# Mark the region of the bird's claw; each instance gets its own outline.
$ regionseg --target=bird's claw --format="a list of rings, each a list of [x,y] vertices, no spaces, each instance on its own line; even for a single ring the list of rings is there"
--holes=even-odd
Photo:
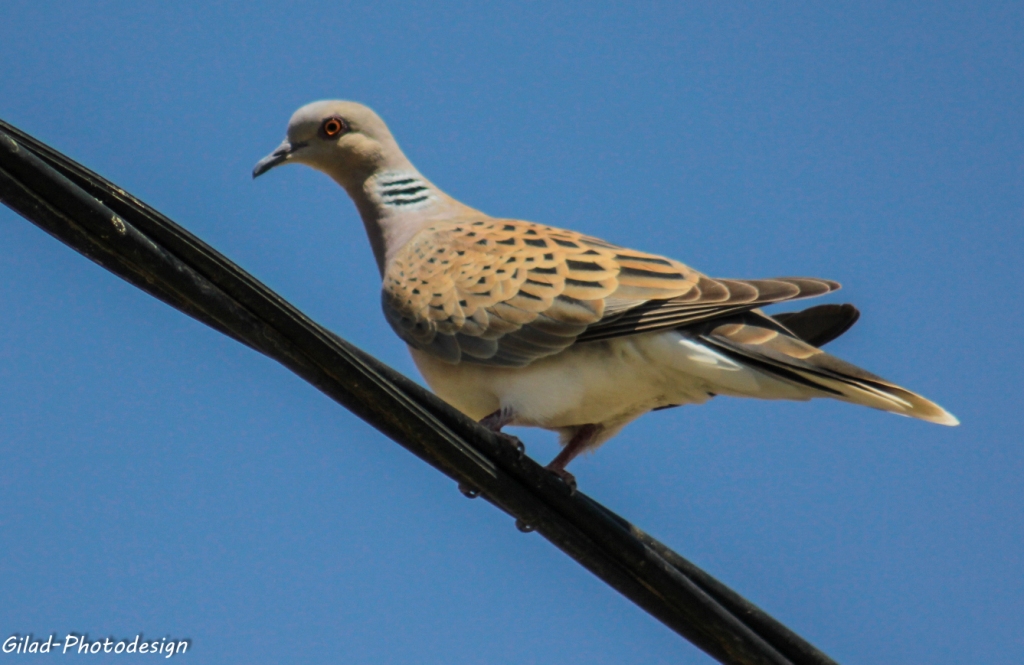
[[[570,490],[570,496],[576,493],[577,487],[577,482],[573,474],[572,474],[563,468],[557,468],[549,465],[545,468],[561,480]]]
[[[502,432],[495,432],[499,439],[503,440],[506,443],[514,447],[520,460],[524,458],[526,451],[525,445],[518,437]]]

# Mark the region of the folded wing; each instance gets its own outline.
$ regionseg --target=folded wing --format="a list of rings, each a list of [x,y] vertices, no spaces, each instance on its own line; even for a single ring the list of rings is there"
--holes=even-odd
[[[390,324],[407,343],[452,363],[467,362],[507,366],[524,366],[540,358],[557,353],[576,343],[691,325],[774,303],[820,295],[839,288],[836,282],[807,278],[784,278],[764,280],[712,279],[673,259],[619,247],[593,237],[529,222],[484,218],[460,223],[447,222],[424,229],[401,250],[386,270],[382,297],[384,312]]]

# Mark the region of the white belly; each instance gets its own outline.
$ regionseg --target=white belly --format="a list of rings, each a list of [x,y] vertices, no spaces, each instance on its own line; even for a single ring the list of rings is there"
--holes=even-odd
[[[644,413],[660,406],[703,403],[715,394],[793,399],[807,399],[800,388],[774,379],[757,370],[732,361],[678,331],[662,331],[573,346],[556,355],[541,359],[524,368],[495,367],[468,363],[452,365],[420,351],[410,349],[416,365],[434,392],[476,421],[502,408],[515,415],[512,424],[557,430],[587,424],[602,424],[616,429]]]

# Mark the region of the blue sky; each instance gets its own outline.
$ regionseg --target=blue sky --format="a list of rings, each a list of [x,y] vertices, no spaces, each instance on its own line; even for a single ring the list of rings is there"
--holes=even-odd
[[[410,376],[416,370],[379,312],[378,276],[358,218],[343,191],[310,169],[285,168],[252,183],[251,166],[279,143],[292,110],[315,98],[351,98],[376,108],[420,171],[452,195],[491,214],[540,221],[671,256],[718,277],[809,275],[837,279],[845,289],[827,300],[857,304],[863,319],[829,350],[940,402],[964,422],[953,430],[839,403],[772,403],[724,399],[649,415],[572,467],[582,488],[765,608],[840,662],[1018,663],[1024,660],[1024,538],[1021,253],[1024,248],[1024,11],[1019,3],[763,3],[685,8],[679,3],[491,3],[66,3],[7,0],[0,51],[0,115],[130,190],[202,237],[328,327]],[[500,663],[704,663],[710,660],[543,541],[483,502],[463,499],[453,484],[281,367],[128,286],[5,209],[0,212],[0,633],[192,638],[191,662]],[[553,434],[522,430],[530,454],[545,462],[557,452]]]

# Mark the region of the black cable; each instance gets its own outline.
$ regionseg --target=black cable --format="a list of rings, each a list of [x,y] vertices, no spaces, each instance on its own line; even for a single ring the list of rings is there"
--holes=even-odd
[[[580,492],[575,492],[507,441],[482,428],[410,380],[320,326],[201,240],[120,188],[7,123],[0,121],[0,200],[45,231],[127,281],[198,320],[281,363],[395,441],[460,484],[467,493],[478,494],[515,518],[520,529],[537,531],[601,579],[720,662],[732,664],[835,665],[833,661],[783,625],[690,562]]]

